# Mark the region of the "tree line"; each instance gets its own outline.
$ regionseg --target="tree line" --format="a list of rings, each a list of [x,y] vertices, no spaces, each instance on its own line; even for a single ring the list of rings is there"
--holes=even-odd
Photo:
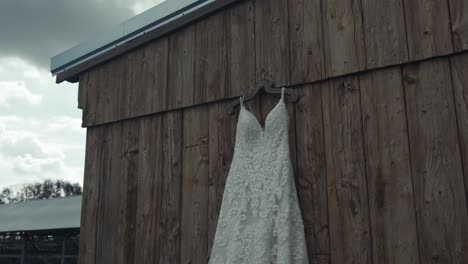
[[[82,192],[82,187],[77,183],[72,183],[68,181],[60,180],[53,181],[51,180],[46,180],[43,182],[41,182],[23,185],[23,186],[16,190],[9,187],[3,188],[0,194],[0,204],[4,204],[34,200],[56,198],[60,197],[64,197],[76,195],[80,195]]]

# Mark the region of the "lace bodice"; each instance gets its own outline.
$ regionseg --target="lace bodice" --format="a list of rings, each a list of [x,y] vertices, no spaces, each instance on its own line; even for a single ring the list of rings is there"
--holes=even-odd
[[[238,118],[235,147],[233,158],[226,182],[215,236],[210,258],[209,264],[242,263],[308,263],[303,223],[299,207],[290,158],[288,133],[289,121],[288,113],[284,100],[284,90],[283,88],[281,98],[266,118],[263,128],[254,115],[244,107],[241,97],[241,109]]]

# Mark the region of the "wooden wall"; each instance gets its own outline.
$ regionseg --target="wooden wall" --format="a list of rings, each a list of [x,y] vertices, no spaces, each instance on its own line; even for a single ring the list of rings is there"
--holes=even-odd
[[[83,126],[88,126],[79,263],[205,263],[212,244],[225,181],[232,157],[237,117],[224,114],[223,106],[251,88],[258,79],[268,77],[278,86],[289,85],[302,96],[297,104],[287,103],[291,120],[290,139],[296,184],[305,225],[310,263],[468,263],[468,52],[467,9],[462,0],[321,0],[252,0],[242,1],[213,15],[80,75],[79,107],[83,109]],[[255,114],[262,121],[279,98],[262,96],[250,103]]]

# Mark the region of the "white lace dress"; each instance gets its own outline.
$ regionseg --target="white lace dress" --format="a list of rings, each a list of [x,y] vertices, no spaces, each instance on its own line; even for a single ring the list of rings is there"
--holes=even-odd
[[[285,264],[308,263],[303,223],[299,206],[290,158],[288,132],[289,118],[286,106],[284,102],[284,87],[280,100],[267,116],[264,129],[252,113],[245,109],[241,99],[241,108],[238,119],[234,155],[226,182],[219,218],[209,261],[210,264],[231,264],[244,263],[255,264],[278,263]]]

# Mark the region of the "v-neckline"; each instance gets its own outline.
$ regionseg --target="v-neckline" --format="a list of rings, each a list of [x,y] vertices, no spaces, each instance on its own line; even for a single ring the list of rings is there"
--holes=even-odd
[[[243,110],[249,114],[255,121],[262,132],[264,132],[267,126],[267,121],[271,113],[282,103],[284,103],[283,98],[284,97],[281,97],[276,104],[270,111],[265,118],[265,123],[263,127],[262,125],[257,118],[251,111],[247,110],[245,106],[243,105],[241,105],[241,110]]]

